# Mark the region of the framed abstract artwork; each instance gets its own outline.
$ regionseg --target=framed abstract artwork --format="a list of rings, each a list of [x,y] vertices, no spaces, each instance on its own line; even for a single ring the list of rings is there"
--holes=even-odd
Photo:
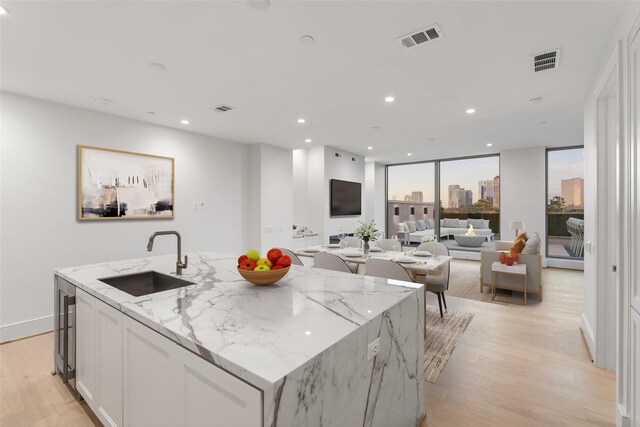
[[[162,218],[174,218],[174,158],[87,146],[78,146],[78,220],[112,220]]]

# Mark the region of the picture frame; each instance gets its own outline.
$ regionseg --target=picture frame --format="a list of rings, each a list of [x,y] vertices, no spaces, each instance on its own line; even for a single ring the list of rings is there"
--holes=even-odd
[[[92,146],[78,145],[77,196],[77,220],[82,221],[155,219],[175,219],[175,158]]]

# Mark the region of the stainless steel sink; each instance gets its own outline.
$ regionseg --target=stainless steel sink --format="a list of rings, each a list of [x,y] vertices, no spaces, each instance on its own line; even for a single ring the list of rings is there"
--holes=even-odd
[[[152,271],[97,279],[117,289],[134,296],[142,296],[164,291],[193,285],[194,283],[168,275]]]

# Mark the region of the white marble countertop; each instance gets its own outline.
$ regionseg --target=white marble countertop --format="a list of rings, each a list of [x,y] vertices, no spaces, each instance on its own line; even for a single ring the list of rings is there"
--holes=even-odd
[[[422,285],[311,268],[294,266],[283,280],[272,286],[255,286],[243,279],[236,270],[236,257],[212,252],[189,253],[189,267],[183,271],[182,279],[197,283],[191,286],[138,297],[131,296],[98,280],[102,278],[148,271],[170,273],[175,270],[175,255],[150,257],[67,268],[56,269],[56,274],[128,315],[257,387],[265,390],[294,370],[312,359],[369,321],[406,298],[411,297]]]

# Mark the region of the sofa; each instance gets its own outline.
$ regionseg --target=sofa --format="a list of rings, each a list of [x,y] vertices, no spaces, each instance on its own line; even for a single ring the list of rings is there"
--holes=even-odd
[[[532,293],[537,294],[539,302],[542,302],[542,257],[540,253],[540,247],[541,241],[538,233],[533,233],[529,238],[522,253],[518,254],[519,258],[519,263],[527,265],[527,293]],[[493,281],[492,266],[492,262],[499,262],[499,257],[501,252],[509,252],[513,245],[513,241],[495,241],[495,251],[484,251],[480,252],[481,256],[480,276],[480,290],[482,293],[485,286],[491,289]],[[525,287],[521,277],[499,274],[495,277],[499,287],[509,288],[522,291]]]
[[[477,219],[448,219],[440,219],[440,238],[448,237],[460,234],[464,234],[468,231],[469,225],[473,225],[475,233],[481,235],[485,235],[489,241],[494,232],[489,228],[489,220]],[[420,243],[424,237],[435,235],[435,223],[433,219],[426,220],[408,221],[399,224],[400,231],[409,232],[409,242]]]

